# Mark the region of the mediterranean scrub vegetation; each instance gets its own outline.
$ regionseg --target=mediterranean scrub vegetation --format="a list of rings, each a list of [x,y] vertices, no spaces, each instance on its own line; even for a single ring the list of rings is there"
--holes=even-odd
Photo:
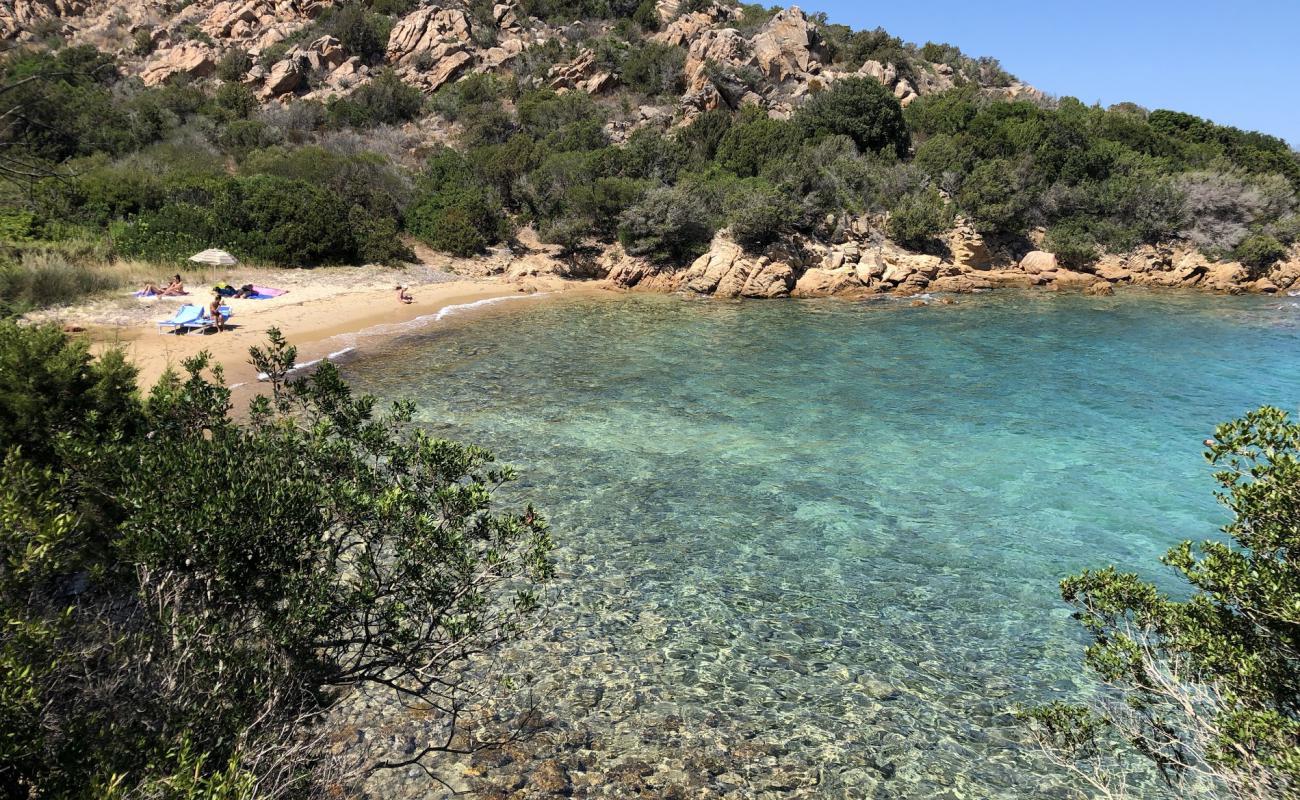
[[[480,449],[437,439],[409,426],[410,405],[379,411],[372,398],[354,396],[328,363],[306,378],[288,379],[295,353],[275,332],[251,358],[270,377],[271,394],[252,401],[243,421],[234,421],[221,372],[200,355],[141,397],[131,368],[116,351],[91,359],[86,346],[54,328],[0,323],[0,633],[0,795],[13,798],[275,798],[335,796],[368,771],[392,765],[380,754],[335,756],[326,713],[348,689],[390,693],[399,703],[443,724],[444,734],[401,759],[408,769],[442,749],[473,750],[516,732],[521,719],[483,718],[478,712],[490,675],[471,680],[466,666],[478,655],[524,633],[542,604],[542,588],[552,575],[548,526],[535,509],[499,509],[493,492],[515,476]]]
[[[1085,662],[1108,687],[1085,705],[1057,703],[1028,712],[1031,724],[1050,754],[1105,797],[1127,797],[1136,764],[1152,764],[1176,796],[1269,799],[1300,797],[1300,564],[1300,426],[1280,409],[1265,407],[1218,428],[1206,456],[1218,470],[1219,498],[1232,516],[1220,539],[1176,546],[1162,559],[1188,586],[1173,597],[1135,575],[1114,569],[1086,570],[1061,582],[1062,596],[1075,608],[1091,642]]]
[[[71,277],[49,266],[71,248],[113,260],[173,261],[201,246],[223,246],[244,260],[287,266],[404,261],[410,237],[457,256],[512,242],[515,230],[524,225],[571,253],[620,241],[627,251],[674,269],[691,260],[722,227],[751,249],[794,236],[834,239],[864,216],[878,231],[914,249],[942,251],[944,236],[959,218],[986,235],[1015,245],[1040,228],[1065,263],[1084,268],[1101,254],[1178,240],[1263,272],[1300,239],[1300,159],[1283,141],[1171,111],[1087,106],[1072,98],[1037,102],[1000,100],[985,90],[1011,82],[993,59],[971,59],[949,44],[909,45],[881,30],[855,32],[816,16],[826,60],[846,72],[874,59],[912,77],[943,66],[958,85],[901,107],[891,92],[872,78],[854,77],[817,85],[787,120],[740,102],[746,91],[765,91],[763,76],[712,64],[705,71],[728,105],[661,124],[636,125],[640,106],[674,107],[684,84],[685,50],[646,38],[656,23],[652,2],[535,0],[520,10],[548,20],[609,19],[615,27],[577,26],[523,52],[498,74],[468,74],[428,97],[383,66],[383,43],[395,17],[412,6],[401,2],[337,4],[261,59],[328,32],[371,65],[371,77],[339,97],[262,104],[238,79],[251,62],[243,52],[229,51],[211,80],[174,79],[150,89],[124,73],[113,57],[88,47],[15,50],[0,61],[6,108],[19,109],[1,128],[0,300],[12,309],[60,301],[100,285],[93,277]],[[589,51],[613,87],[598,97],[548,89],[550,68]],[[765,9],[745,5],[735,26],[751,34],[771,17]],[[450,148],[401,126],[425,118]]]

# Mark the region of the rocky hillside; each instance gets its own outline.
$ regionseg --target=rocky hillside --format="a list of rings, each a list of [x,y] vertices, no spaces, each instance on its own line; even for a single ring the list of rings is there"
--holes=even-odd
[[[323,99],[353,91],[384,65],[394,68],[403,79],[429,93],[469,73],[509,74],[524,53],[552,41],[580,43],[615,33],[620,25],[612,20],[580,20],[554,25],[529,15],[515,2],[494,4],[486,15],[481,5],[455,0],[415,5],[394,18],[381,59],[350,51],[335,37],[324,35],[303,42],[300,37],[331,3],[327,0],[236,0],[146,3],[139,0],[15,0],[0,7],[0,38],[28,43],[52,35],[114,53],[128,70],[152,86],[179,75],[212,78],[224,56],[235,50],[248,55],[251,63],[241,78],[264,102],[283,101],[292,96]],[[649,39],[685,50],[684,82],[672,116],[678,122],[699,112],[724,106],[757,105],[777,116],[788,116],[806,95],[850,74],[870,76],[886,84],[905,107],[918,96],[946,91],[965,79],[950,63],[933,63],[916,54],[905,77],[896,64],[868,60],[850,70],[834,59],[819,25],[797,6],[780,11],[745,34],[734,26],[746,20],[744,8],[724,3],[694,3],[702,9],[683,13],[677,0],[661,0],[653,6],[659,29]],[[600,64],[592,48],[583,48],[573,59],[550,67],[547,83],[552,88],[578,90],[597,96],[618,91],[621,77]],[[995,70],[982,76],[977,68],[971,76],[993,96],[1043,99],[1042,93]]]
[[[347,0],[237,0],[145,3],[138,0],[14,0],[0,4],[0,36],[15,45],[6,74],[49,76],[27,103],[45,106],[43,120],[10,122],[0,142],[12,161],[67,172],[61,184],[11,191],[12,226],[26,238],[101,237],[112,255],[165,261],[193,247],[221,244],[250,260],[273,264],[388,262],[412,256],[397,234],[458,255],[498,251],[487,263],[521,275],[545,271],[609,279],[620,285],[758,297],[966,291],[1004,285],[1075,287],[1102,293],[1119,283],[1265,292],[1291,289],[1300,275],[1300,158],[1280,140],[1172,112],[1124,104],[1106,109],[1050,97],[1007,74],[994,59],[969,57],[948,44],[906,44],[882,30],[852,31],[817,14],[716,0]]]

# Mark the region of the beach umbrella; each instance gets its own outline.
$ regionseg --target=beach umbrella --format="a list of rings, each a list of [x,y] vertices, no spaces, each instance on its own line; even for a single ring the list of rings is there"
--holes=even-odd
[[[233,266],[239,263],[236,258],[224,250],[216,249],[207,249],[190,257],[188,261],[218,266]]]

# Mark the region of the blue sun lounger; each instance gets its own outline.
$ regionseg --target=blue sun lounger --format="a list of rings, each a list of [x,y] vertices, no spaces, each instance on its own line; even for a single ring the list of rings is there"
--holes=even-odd
[[[158,322],[160,332],[165,332],[166,329],[178,330],[192,324],[203,316],[204,310],[201,306],[193,304],[185,304],[178,308],[172,318]]]
[[[216,327],[217,321],[213,318],[207,315],[206,309],[201,309],[198,317],[190,321],[180,324],[178,328],[193,330],[204,331]],[[220,306],[218,312],[224,320],[229,320],[233,313],[232,307],[227,306]]]

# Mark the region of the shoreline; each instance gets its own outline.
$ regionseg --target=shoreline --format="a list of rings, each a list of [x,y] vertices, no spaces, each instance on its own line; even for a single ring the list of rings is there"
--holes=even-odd
[[[139,372],[138,380],[142,393],[152,388],[167,369],[181,370],[183,361],[205,351],[210,355],[212,366],[222,366],[225,384],[240,395],[253,394],[262,383],[248,358],[249,348],[266,342],[266,330],[276,327],[296,349],[298,370],[367,348],[410,332],[456,318],[470,319],[509,300],[532,300],[576,294],[621,294],[604,286],[559,279],[518,283],[490,278],[457,278],[453,280],[408,285],[415,302],[399,304],[392,288],[336,286],[270,300],[237,302],[229,327],[223,332],[178,334],[158,332],[156,321],[100,324],[79,322],[83,309],[71,307],[54,317],[89,339],[93,354],[120,347]],[[157,319],[165,318],[174,308],[158,308]]]
[[[142,393],[151,389],[167,369],[181,370],[183,361],[205,351],[211,356],[211,366],[220,365],[237,406],[263,384],[249,360],[249,348],[266,342],[267,329],[277,327],[297,350],[296,371],[344,356],[354,356],[390,340],[455,318],[469,321],[509,300],[537,300],[572,295],[613,296],[674,293],[667,287],[652,285],[622,286],[610,280],[571,280],[552,275],[523,278],[471,276],[443,273],[436,280],[414,280],[406,284],[415,298],[409,305],[397,302],[390,275],[355,271],[346,279],[307,283],[276,299],[232,302],[235,312],[226,332],[177,334],[158,332],[157,321],[168,317],[182,302],[202,302],[202,292],[149,306],[136,306],[127,314],[106,319],[102,302],[42,311],[36,318],[60,323],[88,339],[96,356],[117,346],[139,371],[137,379]],[[972,291],[922,291],[914,293],[833,294],[828,297],[854,301],[888,298],[925,305],[931,294],[950,296],[1020,288],[1056,294],[1061,287],[997,285]],[[1132,286],[1157,293],[1197,290],[1181,287]],[[702,295],[716,299],[736,299],[714,293]]]

